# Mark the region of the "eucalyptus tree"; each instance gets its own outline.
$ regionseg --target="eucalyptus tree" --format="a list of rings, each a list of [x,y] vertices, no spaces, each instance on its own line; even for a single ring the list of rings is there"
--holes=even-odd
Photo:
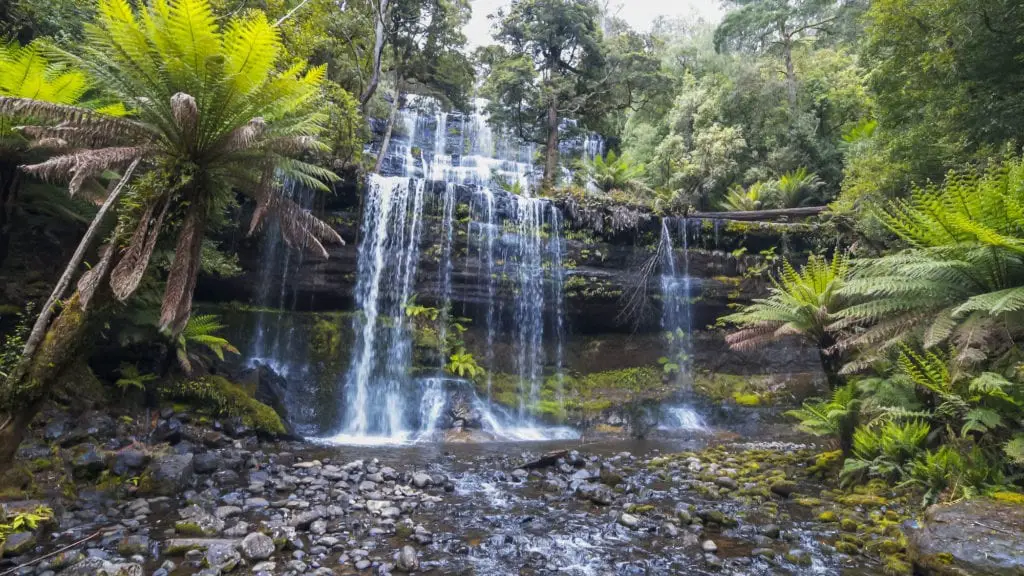
[[[728,11],[716,31],[714,40],[716,49],[720,51],[738,50],[758,54],[777,52],[783,60],[788,99],[791,111],[795,117],[798,105],[798,84],[793,56],[794,48],[801,41],[813,37],[839,18],[836,0],[730,0],[735,9]]]
[[[594,0],[514,0],[509,8],[500,10],[491,17],[495,20],[495,38],[500,46],[484,53],[489,71],[482,90],[492,99],[488,110],[495,122],[528,140],[545,143],[544,188],[552,188],[557,178],[558,166],[559,127],[563,117],[579,112],[586,102],[590,86],[604,79],[606,59],[601,46],[602,34],[598,23],[599,9]]]
[[[96,21],[86,25],[86,43],[71,50],[55,50],[58,56],[126,103],[129,115],[120,118],[78,107],[21,98],[0,97],[0,114],[14,114],[58,123],[25,128],[24,133],[57,152],[51,159],[25,168],[42,179],[68,180],[71,195],[108,170],[145,169],[127,190],[124,181],[112,192],[98,218],[123,189],[125,196],[117,201],[117,224],[98,261],[80,278],[72,297],[65,299],[51,324],[52,306],[46,306],[28,339],[21,361],[0,387],[0,462],[9,462],[38,408],[85,345],[90,316],[107,300],[126,300],[139,287],[157,243],[170,234],[176,235],[158,323],[174,340],[189,321],[204,234],[224,219],[238,192],[254,197],[256,206],[249,230],[257,230],[269,217],[276,217],[286,240],[293,245],[311,248],[326,256],[322,242],[342,242],[338,233],[281,194],[280,177],[291,178],[322,191],[334,173],[300,160],[301,154],[324,149],[318,137],[325,118],[320,109],[323,68],[286,58],[278,31],[259,10],[231,18],[220,27],[207,0],[157,0],[137,14],[126,0],[99,0]],[[75,271],[74,260],[58,287]],[[90,238],[98,224],[96,220],[85,238]],[[62,298],[59,288],[51,299]]]

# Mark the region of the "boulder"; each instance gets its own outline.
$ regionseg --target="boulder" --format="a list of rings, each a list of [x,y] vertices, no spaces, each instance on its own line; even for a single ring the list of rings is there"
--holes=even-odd
[[[208,547],[203,559],[203,565],[209,568],[217,570],[221,573],[229,572],[235,569],[242,560],[241,555],[234,546],[228,545],[215,545]]]
[[[908,539],[908,555],[918,573],[926,575],[957,576],[968,574],[972,576],[1024,576],[1024,505],[984,499],[974,499],[947,505],[936,505],[927,509],[922,520],[909,522],[904,526]]]
[[[174,496],[184,491],[192,481],[194,473],[193,466],[194,456],[190,453],[184,454],[166,455],[156,459],[147,467],[146,481],[140,483],[140,489],[143,493],[161,496]]]
[[[19,556],[28,552],[36,545],[37,540],[35,534],[31,532],[16,532],[8,535],[0,550],[2,550],[2,556],[12,557],[13,556]]]
[[[106,467],[103,455],[99,448],[95,444],[87,443],[75,447],[72,452],[71,463],[72,472],[75,479],[82,480],[90,480],[96,478]]]
[[[193,465],[195,473],[200,474],[208,474],[216,471],[223,465],[219,454],[215,452],[205,452],[195,456]]]
[[[419,569],[419,560],[417,550],[411,546],[407,545],[401,549],[397,556],[396,566],[399,571],[406,572],[413,572]]]
[[[246,536],[242,541],[241,547],[242,553],[247,559],[256,561],[265,560],[271,557],[276,549],[272,538],[262,533],[254,532]]]
[[[125,448],[109,456],[109,465],[113,473],[122,477],[132,475],[141,470],[149,463],[151,459],[150,455],[143,450],[135,448]]]

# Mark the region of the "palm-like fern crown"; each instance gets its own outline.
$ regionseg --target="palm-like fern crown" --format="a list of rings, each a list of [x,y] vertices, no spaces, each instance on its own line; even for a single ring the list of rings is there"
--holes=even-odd
[[[619,156],[612,150],[603,157],[597,154],[588,167],[595,185],[603,191],[608,192],[615,190],[629,190],[642,186],[641,179],[645,170],[642,164],[635,163],[627,156]]]
[[[80,71],[51,63],[45,57],[37,44],[32,44],[22,47],[15,44],[0,44],[0,97],[27,98],[61,104],[76,104],[89,87],[86,76]],[[26,139],[13,128],[26,123],[31,119],[3,114],[0,117],[0,149],[5,154],[13,154],[24,147],[27,143]]]
[[[115,297],[123,300],[138,287],[168,213],[184,212],[161,313],[161,326],[180,334],[190,314],[202,238],[210,216],[231,203],[233,189],[254,196],[257,202],[251,229],[257,229],[269,212],[277,215],[285,241],[326,253],[321,241],[342,242],[335,231],[283,195],[279,181],[286,176],[313,188],[326,189],[324,181],[336,179],[333,172],[299,160],[301,153],[325,148],[317,138],[326,116],[317,109],[325,67],[309,68],[301,61],[279,70],[283,51],[278,32],[259,10],[230,20],[220,29],[207,0],[155,0],[137,15],[126,0],[99,0],[96,21],[86,26],[87,41],[73,52],[53,49],[58,56],[125,103],[132,117],[116,118],[77,107],[0,96],[0,114],[12,113],[61,122],[56,126],[33,126],[22,132],[59,150],[60,155],[24,169],[46,179],[70,178],[69,192],[73,194],[103,170],[121,168],[142,157],[152,169],[151,179],[136,192],[134,232],[110,278]]]
[[[801,167],[795,171],[786,173],[778,178],[776,186],[780,204],[784,207],[799,207],[811,199],[809,193],[814,191],[822,185],[822,181],[815,173],[809,172],[807,168]]]
[[[858,261],[854,277],[841,292],[856,303],[839,313],[836,330],[860,325],[868,328],[847,339],[842,345],[882,350],[913,337],[920,337],[928,348],[953,337],[963,351],[976,350],[985,332],[980,325],[986,320],[1024,309],[1024,163],[1013,159],[982,173],[951,173],[941,186],[932,185],[916,190],[909,200],[898,200],[876,213],[882,222],[910,248],[878,259]]]
[[[773,285],[767,298],[756,300],[750,305],[733,314],[722,317],[722,321],[736,325],[741,329],[727,337],[727,342],[736,349],[750,349],[788,335],[799,335],[818,347],[830,342],[829,325],[833,320],[833,314],[841,307],[842,301],[839,292],[848,275],[850,263],[847,255],[838,253],[829,261],[822,257],[812,256],[806,265],[797,270],[785,259],[782,270],[777,278],[773,278]]]

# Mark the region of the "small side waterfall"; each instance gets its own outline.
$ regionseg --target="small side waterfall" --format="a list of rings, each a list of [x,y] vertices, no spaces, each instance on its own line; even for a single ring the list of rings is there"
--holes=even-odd
[[[699,413],[685,402],[693,383],[691,302],[692,298],[692,281],[690,275],[690,255],[689,251],[690,221],[685,218],[678,219],[662,218],[659,245],[662,260],[660,282],[662,301],[661,325],[665,341],[665,355],[662,359],[663,368],[677,384],[684,403],[662,407],[659,422],[659,430],[698,432],[707,430],[707,425]],[[678,271],[675,245],[673,238],[673,229],[677,229],[681,240],[682,258],[682,271]]]
[[[672,220],[664,217],[661,221],[661,236],[659,241],[662,260],[660,282],[662,301],[661,325],[666,343],[665,370],[676,375],[678,381],[685,386],[692,382],[691,367],[691,336],[692,332],[690,307],[691,293],[691,280],[689,273],[688,221],[684,218],[679,221],[679,233],[682,240],[683,266],[681,275],[677,270],[676,256],[672,234]]]

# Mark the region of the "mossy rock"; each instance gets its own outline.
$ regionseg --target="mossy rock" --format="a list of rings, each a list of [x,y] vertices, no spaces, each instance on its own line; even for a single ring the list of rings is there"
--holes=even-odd
[[[817,518],[819,522],[830,523],[835,523],[838,519],[835,511],[828,510],[820,513]]]
[[[857,507],[875,508],[885,506],[889,502],[884,498],[874,494],[848,494],[837,499],[839,503],[846,506]]]
[[[650,512],[654,510],[655,506],[647,504],[643,505],[639,504],[630,504],[626,509],[626,513],[638,514],[642,514]]]
[[[1005,491],[999,491],[1001,492],[996,492],[991,495],[993,499],[1002,502],[1024,505],[1024,493]]]
[[[244,425],[258,432],[273,436],[286,435],[287,430],[279,415],[269,406],[258,401],[245,391],[243,387],[220,376],[209,375],[196,380],[172,383],[166,388],[162,390],[163,394],[173,400],[190,402],[197,410],[208,410],[214,417],[232,417],[241,419]]]

